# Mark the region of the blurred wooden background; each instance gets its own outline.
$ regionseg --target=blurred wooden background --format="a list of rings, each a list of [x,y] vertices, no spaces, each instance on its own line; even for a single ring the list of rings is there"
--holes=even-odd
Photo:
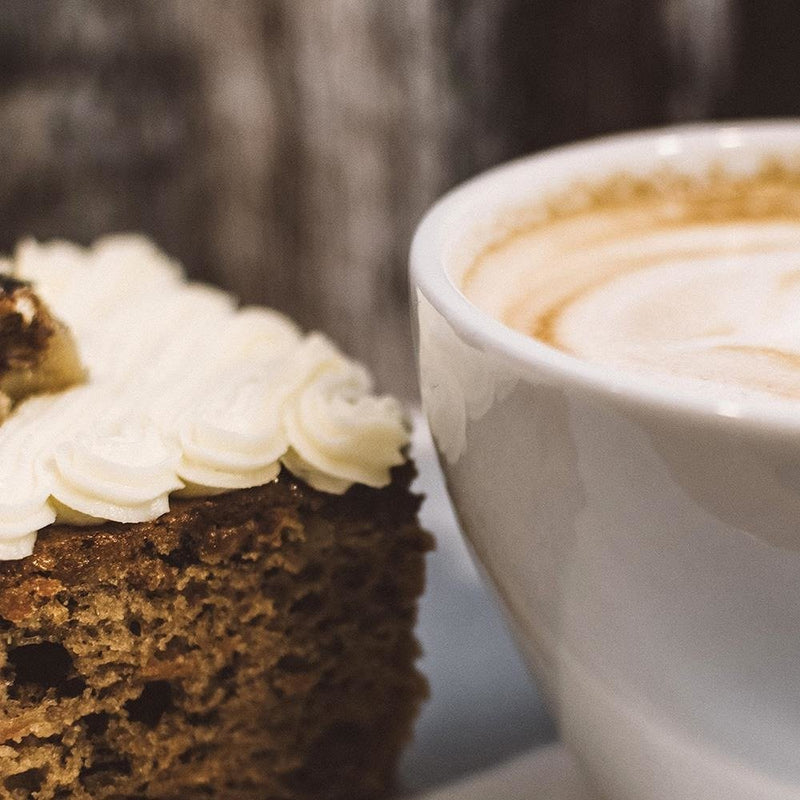
[[[413,225],[434,198],[454,183],[496,162],[556,143],[605,132],[691,119],[800,113],[798,29],[800,5],[786,0],[441,0],[0,0],[0,250],[8,251],[20,236],[67,237],[86,242],[110,230],[144,230],[185,263],[190,274],[232,289],[248,302],[264,302],[291,313],[306,327],[321,328],[374,369],[382,389],[415,396],[407,309],[406,256]]]

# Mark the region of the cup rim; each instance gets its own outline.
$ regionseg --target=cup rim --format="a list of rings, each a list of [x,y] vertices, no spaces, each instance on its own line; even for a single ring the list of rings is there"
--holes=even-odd
[[[413,304],[418,289],[466,343],[480,350],[499,354],[524,374],[534,368],[538,375],[568,382],[572,387],[612,399],[623,399],[635,406],[718,424],[734,423],[738,428],[778,433],[800,433],[800,403],[778,398],[715,399],[683,387],[672,387],[629,370],[590,363],[553,348],[503,324],[473,304],[461,293],[447,271],[445,253],[457,236],[452,229],[479,208],[481,217],[510,204],[509,187],[521,198],[525,187],[542,175],[563,169],[578,171],[578,164],[591,165],[589,173],[607,177],[616,159],[622,165],[631,159],[651,174],[659,165],[682,164],[688,155],[699,158],[703,164],[711,164],[713,155],[733,151],[757,153],[760,161],[767,155],[783,153],[800,157],[800,118],[690,123],[596,137],[540,151],[492,168],[462,183],[443,195],[423,216],[414,233],[410,251],[410,278]]]

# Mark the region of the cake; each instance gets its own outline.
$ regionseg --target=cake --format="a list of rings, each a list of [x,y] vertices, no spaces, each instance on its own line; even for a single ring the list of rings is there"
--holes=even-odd
[[[419,652],[413,628],[430,538],[416,522],[419,499],[408,490],[415,471],[407,457],[408,427],[397,401],[374,396],[368,374],[317,333],[304,336],[283,316],[262,308],[239,308],[227,294],[185,281],[180,268],[139,237],[112,237],[85,249],[62,243],[23,243],[1,268],[8,316],[20,313],[20,291],[32,301],[49,334],[30,338],[24,364],[28,382],[5,403],[8,414],[0,429],[0,797],[38,800],[126,798],[322,799],[383,797],[390,788],[396,761],[427,691],[414,665]]]

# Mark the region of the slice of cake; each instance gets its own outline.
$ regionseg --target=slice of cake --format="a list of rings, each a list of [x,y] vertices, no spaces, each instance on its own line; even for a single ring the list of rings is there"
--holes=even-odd
[[[23,290],[70,327],[89,377],[77,386],[28,385],[40,394],[19,399],[0,430],[0,797],[19,799],[188,798],[372,798],[384,795],[427,685],[413,666],[419,651],[412,631],[430,538],[415,521],[419,499],[408,491],[414,468],[406,459],[407,425],[396,401],[373,396],[368,375],[317,333],[303,337],[287,319],[264,309],[241,309],[223,292],[185,282],[179,269],[142,238],[117,236],[86,250],[63,244],[20,246],[11,263],[6,295]]]

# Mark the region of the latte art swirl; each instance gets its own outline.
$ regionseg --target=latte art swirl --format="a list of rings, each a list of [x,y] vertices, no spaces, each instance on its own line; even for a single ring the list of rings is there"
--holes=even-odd
[[[473,303],[509,326],[582,360],[650,377],[725,400],[752,397],[800,400],[800,186],[796,180],[772,176],[749,187],[738,184],[716,185],[705,200],[700,188],[687,195],[652,192],[625,202],[598,203],[521,228],[486,245],[471,262],[462,279],[462,290]]]

